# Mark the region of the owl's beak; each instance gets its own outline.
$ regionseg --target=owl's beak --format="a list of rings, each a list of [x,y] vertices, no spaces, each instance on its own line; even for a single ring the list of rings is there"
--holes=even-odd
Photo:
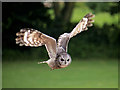
[[[66,60],[65,63],[66,65]]]

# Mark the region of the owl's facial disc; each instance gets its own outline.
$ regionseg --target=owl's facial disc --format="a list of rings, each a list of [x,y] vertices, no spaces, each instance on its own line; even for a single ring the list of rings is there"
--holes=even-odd
[[[59,66],[63,67],[67,67],[71,62],[71,58],[69,54],[65,53],[66,54],[62,54],[59,59],[59,63],[62,64]]]

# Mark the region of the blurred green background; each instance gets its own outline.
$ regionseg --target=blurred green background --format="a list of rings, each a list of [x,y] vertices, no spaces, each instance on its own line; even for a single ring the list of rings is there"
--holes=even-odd
[[[2,5],[2,44],[3,48],[2,50],[3,54],[2,79],[2,87],[5,88],[118,88],[118,49],[120,42],[119,43],[120,37],[120,27],[118,24],[118,17],[120,13],[118,10],[119,3],[115,2],[104,2],[98,3],[90,2],[83,3],[85,2],[67,2],[41,3],[39,2],[35,3],[19,2],[15,3],[11,2],[3,2]],[[33,28],[38,30],[44,33],[57,39],[63,33],[67,32],[71,32],[76,25],[86,14],[91,12],[96,15],[94,25],[94,26],[89,28],[88,31],[83,32],[76,36],[70,40],[68,52],[72,57],[72,62],[70,66],[66,68],[51,71],[49,67],[45,64],[38,65],[36,62],[46,60],[49,58],[46,50],[44,46],[35,48],[27,47],[21,47],[15,43],[16,33],[22,28]]]

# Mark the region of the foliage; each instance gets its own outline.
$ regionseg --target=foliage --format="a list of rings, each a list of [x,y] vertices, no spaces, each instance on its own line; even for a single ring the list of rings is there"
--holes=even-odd
[[[86,4],[89,8],[93,10],[97,13],[103,12],[107,12],[111,14],[114,14],[119,12],[118,9],[118,7],[119,3],[117,2],[98,2],[100,3],[93,2],[89,3],[87,2]]]

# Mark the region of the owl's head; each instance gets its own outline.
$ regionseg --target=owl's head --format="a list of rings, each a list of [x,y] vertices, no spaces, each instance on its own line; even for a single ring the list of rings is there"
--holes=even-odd
[[[58,63],[61,68],[68,67],[66,66],[70,65],[71,61],[71,59],[70,55],[66,53],[63,53],[59,55],[57,59]]]

